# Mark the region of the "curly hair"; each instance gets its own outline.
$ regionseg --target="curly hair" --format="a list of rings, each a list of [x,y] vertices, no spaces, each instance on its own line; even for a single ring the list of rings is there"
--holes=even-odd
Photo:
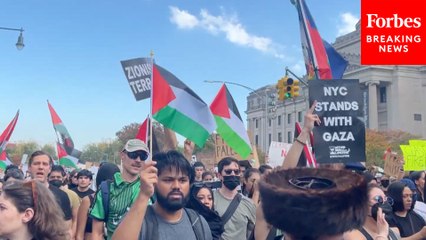
[[[12,202],[20,213],[24,212],[27,208],[32,208],[34,212],[33,218],[27,223],[29,231],[33,236],[34,239],[56,240],[69,239],[69,234],[64,220],[63,213],[50,190],[44,185],[36,180],[24,181],[17,180],[6,184],[3,188],[3,193],[4,197]]]

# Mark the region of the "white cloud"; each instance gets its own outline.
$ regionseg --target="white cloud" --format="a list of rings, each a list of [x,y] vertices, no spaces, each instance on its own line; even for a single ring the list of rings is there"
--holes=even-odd
[[[188,13],[187,11],[178,9],[177,7],[170,7],[171,14],[170,21],[178,26],[178,28],[183,29],[191,29],[197,26],[199,23],[198,19],[194,16]]]
[[[171,22],[175,24],[182,29],[191,29],[197,27],[199,27],[214,35],[224,34],[227,40],[235,44],[255,49],[264,53],[270,54],[278,58],[283,59],[284,55],[279,52],[280,46],[276,44],[270,39],[265,37],[257,36],[248,32],[242,24],[238,20],[236,17],[229,17],[223,14],[216,16],[210,14],[207,10],[203,9],[200,12],[199,18],[187,12],[176,7],[170,7],[171,11]]]
[[[338,35],[336,36],[340,36],[346,34],[355,30],[356,23],[359,21],[359,18],[350,13],[344,13],[340,15],[340,18],[341,22],[338,26]]]

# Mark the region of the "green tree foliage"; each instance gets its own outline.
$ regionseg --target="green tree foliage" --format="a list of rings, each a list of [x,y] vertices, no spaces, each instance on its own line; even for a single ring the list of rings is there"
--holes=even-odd
[[[131,124],[124,126],[120,131],[116,132],[116,137],[117,137],[119,142],[123,145],[130,139],[134,139],[137,134],[141,124],[137,123],[131,123]]]
[[[55,147],[51,144],[46,144],[42,146],[41,150],[46,152],[49,153],[50,157],[51,155],[54,160],[57,160],[57,155]]]
[[[400,145],[407,144],[410,139],[419,139],[419,137],[403,131],[397,130],[380,131],[368,129],[366,131],[366,148],[367,166],[373,165],[382,167],[384,166],[383,157],[385,150],[390,147],[391,149],[401,155]]]
[[[170,137],[167,136],[165,129],[161,124],[155,121],[153,121],[153,127],[154,135],[156,139],[157,140],[153,142],[157,144],[159,150],[168,150],[175,147],[171,146],[174,144],[170,141]],[[121,130],[116,133],[118,140],[122,145],[123,146],[130,139],[131,139],[135,138],[139,130],[141,124],[137,123],[131,123],[131,124],[124,126]]]
[[[215,140],[213,135],[210,135],[210,136],[207,140],[203,148],[201,148],[196,145],[195,146],[194,153],[192,154],[203,153],[214,153],[215,151]]]
[[[13,147],[8,147],[6,151],[7,151],[9,157],[14,164],[20,164],[23,155],[26,154],[29,156],[35,151],[37,150],[41,150],[40,146],[37,142],[33,141],[20,141],[15,143]],[[53,154],[52,157],[54,156]]]
[[[120,157],[119,155],[122,149],[123,145],[117,138],[116,140],[110,141],[103,141],[99,143],[94,143],[86,145],[83,149],[80,159],[81,162],[84,163],[87,161],[94,162],[100,162],[104,161],[111,162],[118,164],[120,163]]]

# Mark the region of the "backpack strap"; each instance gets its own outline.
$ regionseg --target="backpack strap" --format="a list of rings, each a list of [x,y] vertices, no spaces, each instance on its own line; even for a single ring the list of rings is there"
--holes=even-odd
[[[191,209],[185,208],[184,209],[190,221],[194,232],[197,240],[203,240],[205,235],[205,231],[199,214],[195,211]]]
[[[389,235],[388,233],[389,239],[393,240],[397,240],[400,238],[398,238],[393,230],[389,228]]]
[[[99,187],[99,188],[101,192],[102,200],[104,211],[104,220],[102,220],[106,223],[108,220],[109,211],[110,193],[110,186],[112,182],[112,180],[106,180],[102,182],[101,183]]]
[[[274,227],[272,227],[267,236],[266,240],[274,240],[276,236],[277,232],[277,229]]]
[[[374,240],[372,236],[371,236],[362,226],[359,230],[366,239],[367,240]]]
[[[225,225],[227,223],[234,213],[239,205],[239,204],[241,201],[242,197],[240,193],[237,193],[233,199],[223,215],[222,216],[223,225]]]
[[[146,235],[147,239],[157,240],[159,239],[158,226],[158,222],[153,208],[150,204],[147,208],[147,210],[144,219],[143,224],[145,227],[146,231]]]

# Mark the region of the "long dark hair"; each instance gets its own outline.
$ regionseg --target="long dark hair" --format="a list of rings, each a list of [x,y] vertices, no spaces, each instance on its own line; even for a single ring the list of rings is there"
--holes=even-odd
[[[206,185],[202,183],[194,183],[191,187],[190,193],[190,197],[186,207],[192,209],[196,211],[205,218],[211,230],[212,236],[214,240],[219,239],[224,230],[222,219],[214,209],[214,205],[212,205],[212,209],[209,208],[202,203],[197,197],[198,192],[202,189],[208,189],[211,193],[213,204],[214,202],[214,197],[212,189]]]
[[[392,206],[394,212],[404,211],[405,210],[403,200],[403,191],[406,186],[408,188],[407,184],[400,182],[394,182],[390,184],[387,190],[387,195],[392,198],[394,202]]]

